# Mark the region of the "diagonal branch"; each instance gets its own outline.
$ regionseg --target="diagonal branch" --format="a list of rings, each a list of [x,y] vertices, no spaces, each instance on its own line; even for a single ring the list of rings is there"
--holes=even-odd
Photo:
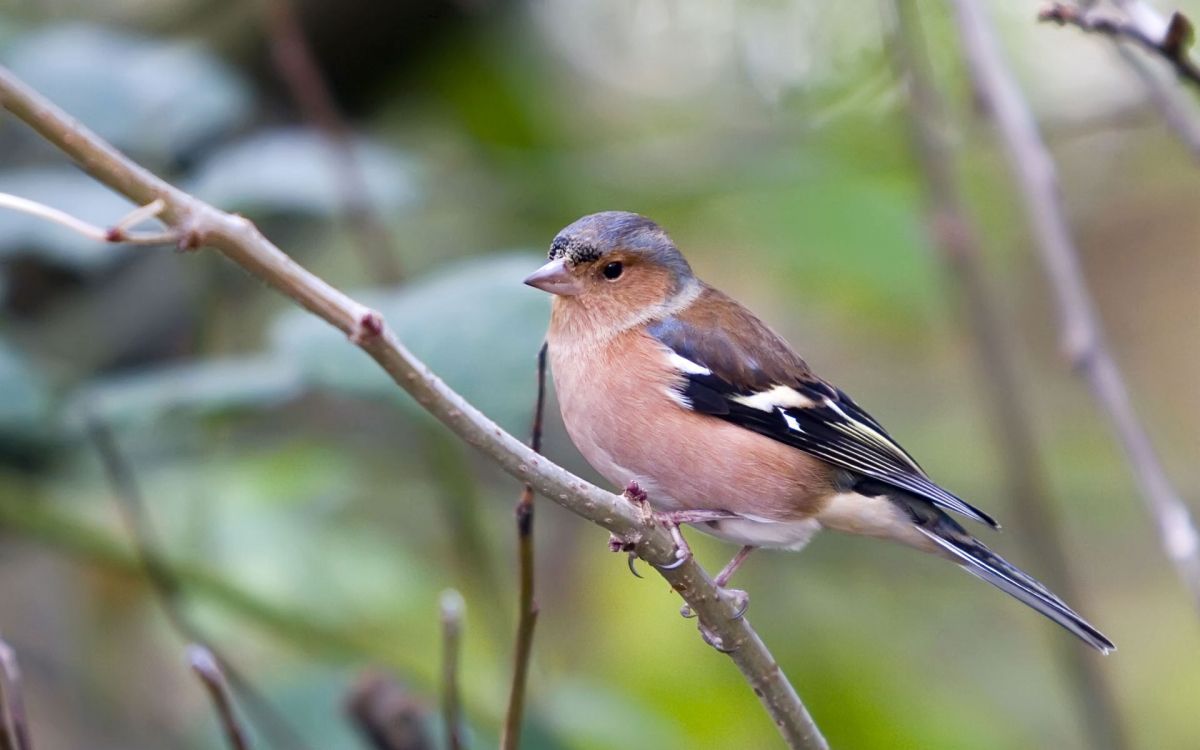
[[[896,33],[892,34],[896,70],[908,86],[907,108],[914,152],[924,181],[930,238],[937,244],[953,295],[965,314],[965,325],[969,327],[983,396],[1004,470],[1005,491],[1022,523],[1030,553],[1048,584],[1068,601],[1079,607],[1083,601],[1076,575],[1065,552],[1063,534],[1047,486],[1043,464],[1038,455],[1036,431],[1021,395],[1024,390],[1004,327],[999,301],[987,276],[978,231],[965,206],[953,149],[944,134],[947,123],[944,105],[934,83],[927,43],[921,28],[917,0],[895,0]],[[1128,746],[1111,683],[1094,655],[1063,639],[1054,639],[1053,648],[1061,670],[1081,708],[1090,748],[1117,750]]]
[[[502,750],[518,750],[522,724],[524,711],[526,686],[534,632],[539,610],[534,598],[534,547],[533,532],[534,510],[534,489],[526,483],[516,507],[519,556],[519,583],[518,624],[514,654],[514,665],[508,705],[500,746]],[[531,432],[530,446],[536,453],[541,453],[544,408],[546,391],[547,346],[544,342],[537,355],[537,380],[535,404]]]
[[[1132,18],[1123,18],[1105,14],[1092,7],[1082,7],[1073,3],[1055,2],[1040,11],[1038,15],[1040,21],[1074,26],[1086,32],[1109,36],[1116,40],[1129,41],[1159,56],[1173,68],[1177,76],[1195,86],[1200,86],[1200,67],[1191,59],[1189,51],[1194,35],[1191,22],[1179,11],[1174,12],[1161,32],[1152,31]]]
[[[208,246],[342,332],[369,355],[428,412],[518,480],[530,484],[536,492],[626,540],[634,551],[653,566],[695,611],[701,624],[729,650],[729,655],[789,745],[796,748],[827,748],[826,743],[796,692],[745,616],[739,618],[737,604],[721,592],[694,559],[677,560],[675,543],[667,529],[654,525],[620,496],[598,488],[544,458],[506,432],[451,389],[398,340],[379,313],[354,300],[299,265],[263,236],[248,219],[218,210],[171,185],[129,159],[14,76],[0,66],[0,104],[73,159],[94,178],[141,205],[159,198],[166,204],[159,218],[182,233],[181,249]]]
[[[1098,406],[1122,446],[1140,487],[1147,511],[1156,525],[1162,548],[1198,607],[1200,603],[1200,539],[1188,508],[1171,483],[1133,407],[1125,381],[1106,342],[1079,265],[1078,253],[1067,221],[1053,161],[1013,75],[1007,67],[995,35],[978,0],[953,0],[962,52],[977,94],[994,122],[1016,179],[1044,269],[1056,297],[1063,351],[1087,383]]]

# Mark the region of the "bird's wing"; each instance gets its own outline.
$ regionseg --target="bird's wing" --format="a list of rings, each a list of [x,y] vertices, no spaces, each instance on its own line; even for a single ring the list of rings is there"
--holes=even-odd
[[[883,427],[841,390],[817,378],[790,346],[745,308],[716,290],[707,288],[700,302],[676,315],[651,323],[646,331],[670,350],[669,359],[683,378],[676,395],[683,406],[736,424],[806,452],[831,464],[926,499],[937,506],[997,528],[998,524],[988,515],[933,483],[913,458],[891,438]]]

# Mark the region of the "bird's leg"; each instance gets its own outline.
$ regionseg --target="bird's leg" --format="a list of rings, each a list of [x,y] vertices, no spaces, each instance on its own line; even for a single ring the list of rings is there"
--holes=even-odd
[[[719,588],[725,588],[729,581],[745,560],[757,547],[750,545],[745,545],[740,549],[726,566],[719,572],[714,581]]]

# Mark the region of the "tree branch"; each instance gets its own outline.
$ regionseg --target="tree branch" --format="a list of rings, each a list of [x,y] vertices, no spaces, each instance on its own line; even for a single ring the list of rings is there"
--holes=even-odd
[[[939,249],[952,294],[963,309],[972,340],[980,388],[1002,461],[1007,495],[1020,521],[1027,547],[1047,583],[1068,602],[1079,608],[1084,599],[1065,551],[1066,546],[1047,486],[1043,464],[1038,455],[1036,434],[1022,395],[1024,391],[1004,328],[1001,307],[984,266],[978,233],[964,205],[953,149],[943,135],[948,124],[945,109],[935,85],[915,0],[895,0],[896,33],[892,36],[897,71],[907,85],[909,121],[915,155],[925,184],[929,235]],[[1066,639],[1053,639],[1054,654],[1080,705],[1089,748],[1119,750],[1127,745],[1114,692],[1095,655]]]
[[[533,533],[534,511],[534,490],[526,483],[516,507],[516,520],[518,540],[519,571],[518,620],[514,651],[514,664],[507,711],[500,746],[501,750],[517,750],[520,746],[521,725],[524,713],[526,686],[534,632],[538,615],[538,607],[534,600],[534,544]],[[537,355],[537,380],[534,413],[531,430],[530,448],[537,453],[541,453],[548,345],[544,342]]]
[[[1200,86],[1200,69],[1188,54],[1194,36],[1191,22],[1179,10],[1173,13],[1162,32],[1156,34],[1131,18],[1121,18],[1103,14],[1092,7],[1085,8],[1071,3],[1055,2],[1038,13],[1038,20],[1063,25],[1072,25],[1086,32],[1099,34],[1134,43],[1159,56],[1173,68],[1177,76],[1195,86]]]
[[[22,682],[19,667],[14,650],[4,640],[0,638],[0,750],[32,750],[32,743],[24,706]]]
[[[307,746],[301,737],[222,651],[208,641],[187,615],[182,603],[183,585],[162,552],[146,510],[146,505],[132,467],[125,457],[112,433],[99,418],[88,414],[86,421],[87,432],[99,455],[112,490],[119,515],[133,543],[136,555],[171,627],[185,641],[199,644],[217,665],[221,665],[231,684],[251,713],[277,746],[306,750]]]
[[[461,635],[465,604],[460,593],[452,589],[447,589],[440,597],[440,616],[443,646],[442,671],[442,713],[446,746],[448,750],[462,750],[464,744],[462,736],[461,705],[458,683],[458,679],[461,645]]]
[[[237,718],[224,676],[217,660],[210,650],[200,644],[193,644],[187,648],[187,657],[190,666],[207,690],[225,734],[228,746],[233,750],[249,750],[250,746],[247,735]]]
[[[1196,604],[1200,608],[1200,540],[1188,509],[1172,485],[1153,448],[1148,435],[1136,416],[1125,381],[1108,347],[1080,269],[1077,252],[1066,217],[1052,159],[1026,103],[1005,61],[996,39],[978,0],[954,0],[962,52],[977,94],[995,124],[1015,176],[1045,272],[1056,297],[1063,351],[1084,380],[1123,448],[1138,481],[1147,510],[1156,525],[1161,545]]]
[[[648,561],[688,603],[706,629],[720,640],[790,747],[826,748],[826,743],[797,694],[746,618],[737,618],[737,604],[717,589],[711,578],[691,557],[678,564],[671,533],[647,520],[620,496],[600,489],[543,458],[503,430],[447,386],[399,342],[379,313],[367,308],[301,267],[265,238],[249,220],[219,210],[174,187],[138,165],[0,67],[0,104],[77,162],[90,175],[140,205],[161,198],[165,205],[160,218],[170,227],[180,230],[183,249],[210,246],[284,295],[346,334],[432,415],[514,477],[531,485],[535,491],[624,539],[644,559]]]

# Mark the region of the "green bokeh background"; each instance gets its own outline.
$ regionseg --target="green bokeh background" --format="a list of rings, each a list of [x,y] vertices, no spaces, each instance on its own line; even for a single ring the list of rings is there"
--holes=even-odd
[[[346,211],[327,143],[312,132],[272,62],[264,5],[226,0],[19,0],[0,9],[0,60],[149,167],[222,207],[243,212],[299,262],[381,310],[418,356],[504,427],[524,434],[533,397],[533,359],[548,317],[548,300],[519,283],[560,227],[593,210],[634,209],[665,225],[702,277],[747,302],[888,427],[937,479],[1006,524],[986,541],[1037,574],[1003,481],[963,314],[923,223],[922,180],[910,150],[903,91],[888,60],[886,3],[543,0],[535,2],[293,2],[355,137],[355,155],[390,242],[379,244]],[[212,253],[100,247],[23,216],[0,216],[0,630],[21,659],[38,748],[220,748],[216,722],[137,566],[82,420],[95,414],[111,425],[143,488],[150,518],[185,583],[186,609],[317,749],[360,747],[341,711],[344,691],[363,667],[387,668],[436,716],[439,662],[438,593],[456,587],[467,600],[462,686],[473,748],[494,746],[506,700],[515,604],[514,483],[425,416],[345,340]],[[1090,743],[1052,647],[1065,633],[943,562],[881,543],[828,534],[802,554],[757,554],[739,575],[757,628],[836,748],[1087,748]],[[1113,684],[1132,748],[1200,747],[1200,651],[1196,615],[1158,545],[1122,456],[1085,390],[1058,355],[1054,309],[994,135],[974,107],[944,5],[919,3],[959,165],[1036,430],[1068,556],[1084,590],[1076,606],[1120,645],[1101,665]],[[1038,3],[993,3],[987,5],[1053,150],[1087,276],[1139,410],[1185,499],[1199,497],[1200,172],[1103,41],[1034,22]],[[531,748],[771,748],[781,742],[734,666],[703,643],[660,578],[633,579],[600,530],[541,500],[536,525],[539,616],[525,746]],[[0,119],[0,190],[35,198],[106,225],[127,209],[10,118]],[[571,446],[552,406],[546,453],[583,476],[597,479]],[[733,549],[690,533],[700,559],[715,570]],[[381,274],[380,254],[403,270],[402,281]]]

